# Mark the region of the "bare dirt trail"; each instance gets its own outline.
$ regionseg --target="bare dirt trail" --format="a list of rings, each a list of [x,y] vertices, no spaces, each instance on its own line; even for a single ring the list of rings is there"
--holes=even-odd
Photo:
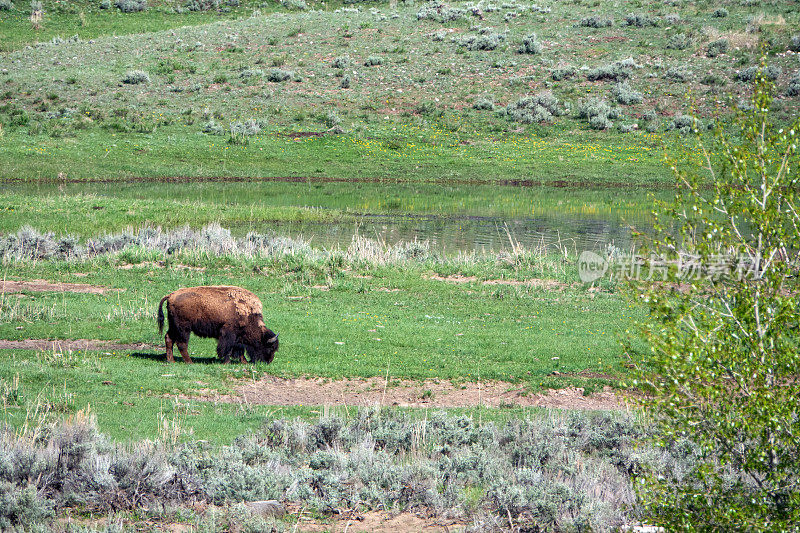
[[[235,394],[221,395],[209,390],[201,399],[229,403],[240,403],[270,405],[314,405],[365,406],[378,405],[409,407],[428,407],[439,408],[484,406],[489,407],[539,407],[588,410],[618,410],[627,408],[627,400],[609,387],[590,395],[584,395],[584,389],[573,387],[536,393],[527,392],[522,384],[494,381],[478,383],[472,382],[454,384],[446,380],[428,380],[422,381],[385,379],[380,377],[357,379],[328,380],[321,378],[281,378],[273,376],[265,376],[257,380],[243,380],[233,386]]]
[[[52,351],[104,351],[115,350],[124,351],[128,350],[132,351],[137,350],[163,350],[163,348],[142,343],[132,344],[120,344],[110,341],[81,339],[67,340],[30,339],[18,340],[8,340],[0,339],[0,349],[10,349]]]
[[[126,290],[79,283],[52,282],[44,280],[16,281],[15,280],[4,280],[0,282],[0,293],[17,293],[25,291],[36,292],[68,292],[98,294],[105,294],[109,292],[120,292]]]

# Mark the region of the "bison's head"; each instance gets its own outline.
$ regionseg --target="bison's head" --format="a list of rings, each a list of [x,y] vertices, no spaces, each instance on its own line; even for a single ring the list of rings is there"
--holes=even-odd
[[[268,364],[272,362],[275,353],[279,348],[278,334],[274,333],[270,330],[265,328],[262,338],[262,357]]]

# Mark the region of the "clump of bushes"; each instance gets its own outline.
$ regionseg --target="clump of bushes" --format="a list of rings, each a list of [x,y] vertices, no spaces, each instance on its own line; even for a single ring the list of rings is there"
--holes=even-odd
[[[291,80],[294,76],[294,72],[292,71],[279,68],[273,68],[267,73],[266,78],[269,82],[278,83],[287,81]]]
[[[617,81],[626,79],[630,77],[634,68],[642,68],[631,58],[618,61],[613,63],[598,67],[587,71],[586,76],[589,81],[596,81],[608,79]]]
[[[542,48],[540,43],[538,41],[535,33],[532,33],[525,37],[524,37],[521,45],[518,50],[519,53],[524,54],[537,54],[541,53]]]
[[[345,69],[350,66],[352,62],[349,56],[339,56],[334,59],[331,65],[334,68]]]
[[[706,52],[707,57],[713,58],[719,55],[727,53],[729,46],[729,42],[725,39],[718,39],[720,40],[713,41],[708,44]]]
[[[789,84],[786,95],[790,96],[796,96],[800,95],[800,71],[798,71],[789,79]]]
[[[683,83],[691,76],[691,71],[686,70],[684,67],[670,67],[665,71],[664,78],[668,80],[671,80]]]
[[[8,11],[13,10],[14,6],[13,2],[10,0],[0,0],[0,11]]]
[[[144,71],[140,70],[133,70],[126,72],[122,79],[122,83],[134,85],[141,84],[146,84],[150,82],[150,78],[148,73]]]
[[[591,16],[581,19],[579,22],[579,26],[583,27],[598,28],[610,27],[613,26],[613,21],[608,18],[603,18],[596,16]]]
[[[488,110],[492,111],[496,108],[494,103],[491,99],[483,97],[477,100],[473,105],[473,109],[478,110]]]
[[[796,52],[800,52],[800,34],[795,34],[797,35],[794,35],[790,38],[789,49]]]
[[[684,135],[691,133],[693,129],[699,129],[700,125],[699,120],[689,115],[680,114],[674,117],[669,127],[678,131]]]
[[[490,32],[492,31],[475,35],[470,35],[454,38],[453,41],[459,45],[472,51],[481,50],[487,51],[496,49],[506,38],[504,33]]]
[[[612,119],[616,119],[621,117],[619,110],[610,106],[605,100],[596,97],[585,101],[580,104],[577,109],[577,118],[588,121],[590,128],[600,130],[610,129],[613,125]]]
[[[247,79],[249,78],[262,77],[264,74],[263,70],[259,69],[244,69],[240,74],[240,78]]]
[[[676,24],[680,22],[681,22],[681,18],[679,14],[675,13],[670,13],[672,14],[667,14],[664,18],[665,21],[670,24]]]
[[[200,12],[214,10],[218,10],[221,4],[221,0],[188,0],[185,5],[185,8],[190,11],[196,12]]]
[[[280,0],[281,5],[286,9],[294,11],[304,11],[308,9],[308,4],[303,0]]]
[[[57,237],[52,233],[41,233],[29,226],[24,226],[15,233],[0,237],[0,260],[9,261],[58,259],[83,259],[120,252],[135,247],[145,250],[171,254],[181,250],[193,250],[244,255],[250,257],[257,255],[273,256],[288,253],[305,253],[312,257],[313,251],[305,242],[269,234],[250,233],[243,239],[232,238],[230,231],[216,224],[210,224],[197,231],[187,227],[164,231],[160,228],[142,227],[138,231],[104,235],[88,239],[82,243],[72,236]],[[264,125],[256,123],[262,130]],[[244,128],[253,128],[245,124]]]
[[[561,107],[558,99],[551,92],[545,92],[536,95],[524,97],[508,105],[505,109],[505,113],[510,120],[527,124],[545,122],[549,122],[556,116],[562,115],[564,112]]]
[[[629,13],[625,18],[625,24],[629,26],[642,27],[657,27],[659,22],[658,19],[647,14],[643,13]]]
[[[147,10],[147,0],[115,0],[115,6],[121,11],[125,13],[140,12]]]
[[[224,132],[224,127],[212,119],[203,124],[202,128],[202,132],[206,134],[213,135],[222,135]]]
[[[668,49],[683,50],[687,48],[691,45],[691,40],[686,34],[678,33],[671,36],[668,40],[666,44],[666,48]]]
[[[350,88],[351,84],[351,80],[349,75],[345,75],[342,79],[340,83],[340,88],[345,89],[346,89]]]
[[[370,67],[371,66],[377,66],[382,65],[384,61],[382,57],[373,55],[367,58],[364,63],[364,66]]]
[[[648,110],[642,115],[641,120],[643,124],[646,131],[650,133],[654,133],[658,130],[659,126],[659,122],[657,113],[653,110]]]
[[[735,76],[736,80],[744,82],[750,82],[754,80],[760,67],[758,66],[752,66],[745,69],[738,71]],[[778,79],[782,72],[781,67],[771,65],[763,68],[763,73],[766,78],[773,81]]]
[[[638,92],[631,88],[627,81],[623,81],[616,84],[612,91],[618,103],[625,105],[629,105],[641,103],[643,98],[642,93]]]
[[[432,0],[422,7],[416,14],[418,20],[427,19],[436,21],[442,23],[454,21],[462,18],[467,15],[467,10],[459,8],[455,8],[437,0]]]
[[[229,141],[233,144],[248,144],[248,138],[256,135],[260,133],[262,128],[260,122],[253,119],[249,119],[244,121],[238,121],[231,124],[230,129],[230,137]]]
[[[217,449],[200,442],[169,446],[158,444],[118,445],[98,433],[94,422],[83,417],[54,427],[36,439],[6,435],[0,441],[0,456],[7,458],[0,472],[0,493],[15,495],[17,504],[1,507],[7,522],[24,527],[68,506],[76,506],[87,512],[131,510],[157,503],[177,504],[203,500],[220,506],[236,502],[270,499],[293,501],[323,512],[341,508],[423,510],[427,514],[448,519],[471,520],[484,525],[481,530],[507,529],[513,525],[533,529],[610,531],[633,520],[635,496],[630,475],[646,467],[656,471],[690,468],[697,454],[677,444],[662,450],[640,445],[648,431],[631,414],[566,412],[550,416],[480,424],[469,416],[434,412],[423,420],[393,409],[363,408],[347,419],[327,415],[315,421],[267,419],[261,429]],[[412,244],[400,252],[411,261],[426,250]],[[244,517],[227,519],[238,527],[245,523]]]
[[[569,66],[567,67],[559,67],[551,70],[551,77],[553,81],[559,81],[573,77],[576,73],[576,68]]]
[[[715,18],[723,18],[728,17],[729,13],[727,9],[723,7],[721,7],[712,12],[711,16]]]

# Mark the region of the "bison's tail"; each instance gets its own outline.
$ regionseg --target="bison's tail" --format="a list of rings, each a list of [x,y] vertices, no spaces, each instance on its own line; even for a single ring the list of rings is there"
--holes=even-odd
[[[159,333],[163,333],[164,317],[162,306],[165,300],[167,300],[168,296],[164,296],[166,297],[162,298],[158,306],[157,320],[158,322]]]

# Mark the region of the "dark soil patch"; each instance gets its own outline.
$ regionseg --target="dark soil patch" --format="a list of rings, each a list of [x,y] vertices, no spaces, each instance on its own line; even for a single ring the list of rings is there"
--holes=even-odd
[[[273,376],[266,376],[257,381],[243,380],[233,386],[236,394],[222,395],[209,390],[202,399],[230,403],[242,403],[272,405],[326,405],[359,406],[379,405],[410,407],[435,407],[439,408],[484,406],[491,407],[527,407],[532,406],[568,409],[601,410],[626,409],[626,401],[607,386],[600,392],[585,396],[582,388],[571,387],[537,393],[528,393],[523,385],[500,381],[454,384],[447,380],[399,381],[390,379],[388,386],[385,378],[378,377],[359,379],[328,380],[321,378],[281,378]]]
[[[16,349],[50,351],[61,351],[65,350],[70,351],[82,351],[137,350],[148,350],[154,348],[153,346],[141,343],[137,344],[118,344],[110,341],[79,339],[75,340],[56,340],[36,339],[14,340],[4,340],[0,339],[0,349]]]
[[[36,292],[71,292],[80,293],[103,294],[116,291],[123,291],[126,289],[118,289],[79,283],[71,283],[53,282],[42,280],[19,281],[9,280],[0,281],[0,292],[5,293],[15,293],[27,291]]]

